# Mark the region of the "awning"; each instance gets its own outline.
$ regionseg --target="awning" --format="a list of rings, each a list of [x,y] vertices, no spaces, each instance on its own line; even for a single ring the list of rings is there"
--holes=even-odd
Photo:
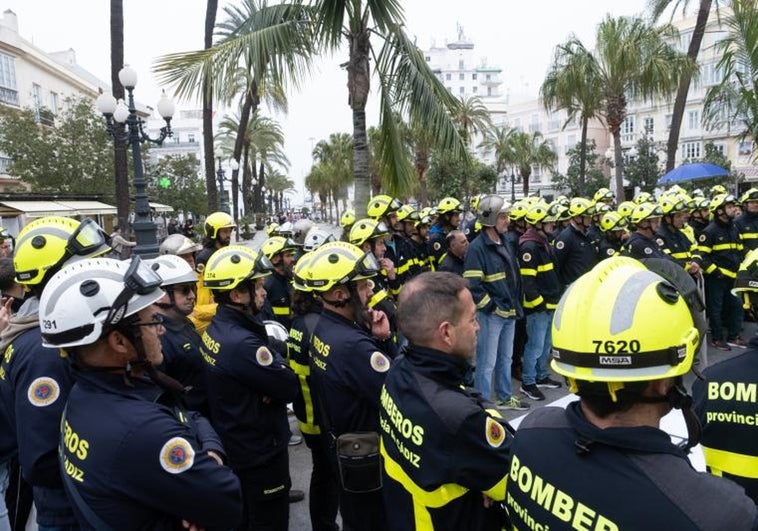
[[[30,217],[61,216],[84,216],[107,215],[115,215],[117,211],[116,207],[108,204],[97,201],[26,201],[20,200],[18,201],[4,201],[0,202],[0,216],[7,217],[19,216],[25,214]]]
[[[156,212],[173,212],[174,208],[168,205],[158,203],[150,202],[149,204],[151,209],[155,211]]]

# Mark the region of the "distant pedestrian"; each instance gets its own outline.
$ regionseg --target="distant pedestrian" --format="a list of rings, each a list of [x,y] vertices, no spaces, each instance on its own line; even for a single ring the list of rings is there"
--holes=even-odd
[[[110,236],[110,245],[112,249],[111,257],[119,260],[128,258],[131,253],[131,248],[137,246],[136,242],[132,242],[126,239],[122,236],[120,227],[116,224]]]

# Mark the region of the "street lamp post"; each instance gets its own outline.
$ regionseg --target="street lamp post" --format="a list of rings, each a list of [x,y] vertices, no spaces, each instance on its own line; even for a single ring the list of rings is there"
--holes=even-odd
[[[512,170],[510,178],[511,184],[511,203],[515,203],[515,174]]]
[[[134,170],[135,206],[135,219],[133,225],[137,241],[134,252],[145,257],[157,256],[158,251],[156,225],[152,218],[150,208],[141,154],[141,142],[149,142],[158,145],[173,134],[170,124],[175,108],[164,92],[157,105],[157,110],[166,122],[166,126],[160,129],[159,138],[153,139],[143,130],[144,122],[136,113],[133,91],[137,82],[137,73],[126,64],[119,74],[119,80],[128,93],[128,106],[122,99],[117,101],[112,95],[103,93],[99,96],[96,103],[98,110],[105,116],[108,133],[114,138],[114,142],[131,146]],[[123,134],[118,134],[113,122],[125,123],[126,129]]]
[[[218,207],[221,212],[229,213],[228,197],[225,191],[224,186],[225,176],[225,172],[222,167],[221,162],[221,157],[217,157],[218,163],[217,177],[219,185],[219,194]]]

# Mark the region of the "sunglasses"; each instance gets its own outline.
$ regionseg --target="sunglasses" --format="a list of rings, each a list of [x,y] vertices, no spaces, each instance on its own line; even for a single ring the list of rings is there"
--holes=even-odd
[[[156,313],[151,316],[152,320],[147,322],[137,322],[129,324],[128,326],[133,327],[141,327],[160,326],[164,325],[165,317],[158,313]]]
[[[184,296],[188,296],[191,293],[197,294],[197,288],[196,284],[185,284],[183,285],[177,285],[166,287],[164,291],[170,291],[174,293],[179,293]]]

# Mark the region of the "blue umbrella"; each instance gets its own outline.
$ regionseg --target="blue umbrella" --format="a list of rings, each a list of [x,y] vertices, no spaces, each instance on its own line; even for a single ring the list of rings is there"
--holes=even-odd
[[[657,185],[664,185],[711,178],[714,177],[729,176],[729,171],[715,164],[700,162],[695,162],[682,165],[670,171],[657,181]]]

